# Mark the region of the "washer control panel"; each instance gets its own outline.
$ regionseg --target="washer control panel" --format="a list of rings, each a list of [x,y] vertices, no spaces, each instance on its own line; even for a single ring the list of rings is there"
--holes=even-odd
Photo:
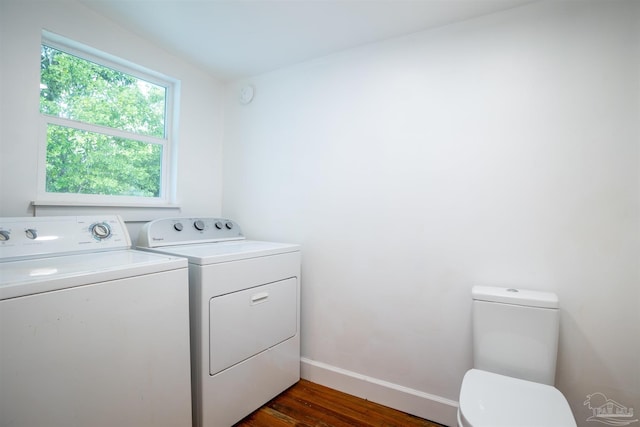
[[[238,224],[232,220],[221,218],[162,218],[146,223],[141,230],[138,240],[138,247],[156,247],[187,244],[215,242],[231,240],[240,240],[245,238]]]
[[[51,255],[52,256],[71,253],[98,251],[116,249],[127,249],[131,247],[131,243],[127,229],[121,218],[116,215],[105,216],[16,217],[0,218],[0,260],[19,258]]]

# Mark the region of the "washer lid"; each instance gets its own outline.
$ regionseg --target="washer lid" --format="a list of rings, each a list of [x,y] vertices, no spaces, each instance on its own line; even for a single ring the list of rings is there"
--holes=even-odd
[[[205,265],[246,259],[299,251],[301,247],[296,244],[280,243],[246,240],[238,240],[236,241],[227,241],[212,243],[205,243],[185,245],[167,246],[156,248],[139,248],[141,249],[188,258],[190,264]]]
[[[188,267],[185,259],[158,254],[154,254],[135,250],[122,250],[96,253],[89,253],[12,261],[0,263],[0,300],[102,282],[178,269]]]
[[[566,398],[554,387],[547,385],[505,376],[471,368],[465,375],[461,387],[459,409],[463,427],[577,427]]]
[[[513,288],[507,288],[483,286],[474,286],[472,289],[472,299],[491,302],[496,302],[526,306],[544,308],[558,308],[559,304],[557,295],[550,292],[544,292]]]

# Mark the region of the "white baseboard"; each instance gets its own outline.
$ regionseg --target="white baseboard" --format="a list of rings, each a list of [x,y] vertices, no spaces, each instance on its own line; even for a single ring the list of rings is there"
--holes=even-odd
[[[458,403],[451,400],[367,376],[303,357],[301,361],[301,378],[362,398],[448,426],[457,426],[456,418]]]

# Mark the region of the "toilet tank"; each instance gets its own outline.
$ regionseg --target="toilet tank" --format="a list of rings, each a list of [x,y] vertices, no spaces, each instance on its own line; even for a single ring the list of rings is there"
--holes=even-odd
[[[474,367],[478,369],[554,386],[559,332],[559,313],[557,296],[552,293],[509,288],[475,286],[472,291],[473,303],[473,337]]]

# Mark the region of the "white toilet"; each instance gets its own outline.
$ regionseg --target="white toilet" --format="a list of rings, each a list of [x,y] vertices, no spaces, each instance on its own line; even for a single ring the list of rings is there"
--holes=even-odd
[[[458,419],[458,427],[577,427],[566,398],[554,387],[559,326],[558,297],[552,293],[492,287],[477,286],[472,289],[473,303],[473,336],[474,368],[465,373],[460,392]]]

